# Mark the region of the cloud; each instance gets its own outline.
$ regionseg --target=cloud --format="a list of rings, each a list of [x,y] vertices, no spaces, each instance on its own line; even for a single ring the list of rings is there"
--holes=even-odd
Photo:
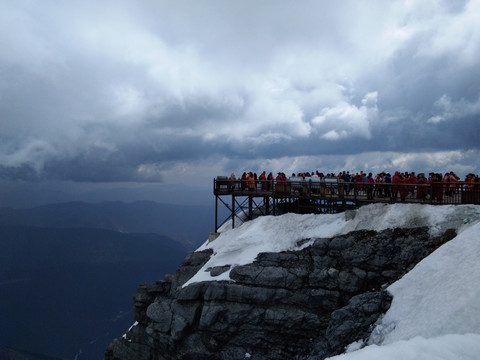
[[[427,152],[446,154],[479,151],[480,79],[480,27],[476,20],[480,1],[372,1],[367,8],[357,1],[347,0],[326,4],[308,0],[300,6],[295,1],[273,2],[247,1],[228,3],[219,0],[195,1],[143,1],[142,5],[130,0],[96,2],[91,0],[62,3],[46,0],[41,2],[21,1],[0,3],[0,77],[0,178],[92,182],[169,182],[172,170],[194,168],[203,173],[260,165],[271,168],[295,164],[310,167],[300,159],[307,159],[314,165],[334,168],[335,162],[324,163],[315,159],[334,159],[352,169],[355,161],[373,168],[397,164],[376,154],[413,154],[419,159]],[[467,166],[473,157],[448,157],[451,165]]]
[[[452,101],[451,97],[444,94],[434,104],[436,109],[438,109],[439,115],[436,115],[428,119],[427,122],[434,123],[438,123],[443,121],[454,120],[460,119],[472,115],[478,115],[480,112],[480,95],[475,102],[469,102],[462,98],[457,101]]]
[[[367,94],[361,101],[362,106],[358,106],[344,102],[338,104],[334,107],[322,109],[321,113],[312,120],[312,122],[318,132],[322,134],[321,137],[328,140],[339,140],[351,137],[362,137],[369,140],[372,136],[370,130],[370,123],[377,120],[378,115],[377,100],[378,92],[373,92]]]

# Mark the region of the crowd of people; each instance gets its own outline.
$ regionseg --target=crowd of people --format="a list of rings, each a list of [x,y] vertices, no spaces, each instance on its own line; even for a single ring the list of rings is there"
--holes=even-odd
[[[278,172],[275,177],[272,172],[263,171],[259,176],[253,172],[244,172],[238,179],[233,172],[229,178],[243,190],[273,190],[273,184],[280,186],[288,181],[292,183],[304,182],[310,180],[318,180],[332,179],[340,180],[343,185],[342,189],[348,196],[352,190],[357,193],[364,192],[369,200],[375,197],[388,197],[395,202],[398,196],[402,202],[408,197],[426,200],[432,197],[437,202],[442,202],[443,196],[453,196],[462,185],[465,191],[474,190],[480,190],[480,181],[479,176],[472,173],[466,175],[463,181],[452,171],[443,174],[430,172],[427,177],[426,173],[402,172],[396,171],[393,176],[387,172],[382,172],[375,175],[361,171],[354,174],[347,171],[342,171],[337,174],[331,173],[323,173],[318,171],[293,173],[288,178],[284,172]]]

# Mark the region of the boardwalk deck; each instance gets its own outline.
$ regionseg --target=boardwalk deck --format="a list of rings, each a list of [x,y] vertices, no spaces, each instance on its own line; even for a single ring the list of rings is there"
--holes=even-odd
[[[440,182],[425,185],[399,184],[387,184],[371,185],[355,183],[345,183],[341,180],[333,178],[321,180],[297,179],[290,181],[259,181],[253,182],[232,180],[218,176],[213,182],[213,190],[215,197],[215,233],[219,227],[228,220],[232,219],[232,227],[235,227],[235,218],[240,218],[240,214],[243,214],[242,219],[251,219],[255,216],[268,215],[278,215],[286,212],[305,213],[334,213],[372,203],[392,203],[396,202],[430,204],[480,204],[480,183],[473,183],[458,182],[453,184]],[[227,208],[229,215],[220,225],[218,207],[219,201]],[[402,198],[399,196],[402,192],[407,195]]]

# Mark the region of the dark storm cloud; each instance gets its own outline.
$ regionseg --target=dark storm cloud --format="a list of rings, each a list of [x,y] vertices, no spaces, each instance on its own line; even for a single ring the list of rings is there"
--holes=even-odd
[[[49,0],[40,2],[20,1],[0,4],[0,123],[0,178],[14,180],[54,179],[87,182],[167,182],[178,174],[212,177],[211,172],[225,173],[242,167],[276,168],[320,166],[334,170],[345,168],[415,166],[440,159],[443,166],[478,172],[480,103],[480,1],[373,1],[368,3],[346,0],[333,3],[252,1],[106,1],[101,3],[90,1],[60,3]]]

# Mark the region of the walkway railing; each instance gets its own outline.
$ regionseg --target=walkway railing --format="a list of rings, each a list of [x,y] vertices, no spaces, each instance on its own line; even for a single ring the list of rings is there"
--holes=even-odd
[[[355,182],[347,182],[334,178],[307,178],[303,179],[299,178],[282,181],[273,180],[269,181],[237,180],[231,180],[227,178],[219,177],[213,180],[214,195],[229,195],[255,197],[293,198],[304,198],[323,199],[329,201],[351,201],[356,203],[381,202],[400,202],[434,204],[480,204],[480,183],[462,182],[435,182],[428,184],[370,184]]]

